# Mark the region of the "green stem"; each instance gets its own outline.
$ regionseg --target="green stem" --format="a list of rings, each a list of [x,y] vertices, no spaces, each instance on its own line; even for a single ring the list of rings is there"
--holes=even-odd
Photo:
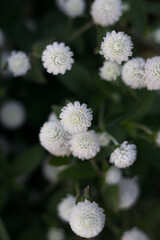
[[[136,123],[135,124],[134,122],[130,124],[134,125],[132,126],[138,129],[142,130],[148,134],[151,135],[153,134],[153,131],[146,126],[142,124]]]
[[[108,133],[110,140],[116,145],[118,145],[119,144],[117,140],[111,135]]]
[[[91,164],[96,171],[99,176],[103,175],[102,174],[97,164],[96,163],[95,159],[94,158],[90,160]]]

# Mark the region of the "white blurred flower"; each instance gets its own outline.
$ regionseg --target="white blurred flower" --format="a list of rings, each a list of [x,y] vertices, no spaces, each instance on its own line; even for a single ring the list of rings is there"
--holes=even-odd
[[[130,144],[126,141],[124,141],[121,145],[114,150],[110,157],[110,163],[116,164],[115,165],[116,167],[121,168],[125,168],[131,166],[135,161],[137,156],[137,152],[136,145],[134,144]]]
[[[0,27],[0,46],[1,48],[4,44],[5,40],[5,36],[3,31]]]
[[[155,141],[158,147],[160,147],[160,131],[158,132],[157,132]]]
[[[51,112],[48,117],[48,121],[53,121],[58,120],[58,119],[57,115],[53,112]]]
[[[105,182],[109,185],[114,185],[118,184],[121,178],[122,174],[120,169],[115,167],[116,166],[113,166],[109,168],[105,175]]]
[[[68,133],[64,131],[63,127],[62,126],[58,120],[53,121],[45,122],[40,131],[40,132],[39,136],[41,145],[52,154],[58,156],[63,156],[68,155],[70,154],[69,145],[69,139],[70,137]]]
[[[127,2],[123,2],[122,5],[122,11],[123,13],[129,11],[130,7],[130,4]]]
[[[94,0],[94,1],[91,7],[91,14],[93,19],[96,25],[97,24],[103,26],[109,26],[115,24],[120,18],[122,14],[122,9],[121,0]]]
[[[135,89],[137,88],[141,88],[145,87],[144,74],[145,62],[143,58],[134,58],[126,62],[122,68],[122,79],[126,85],[130,86],[130,87]]]
[[[54,75],[60,74],[64,74],[66,71],[67,70],[71,70],[72,65],[74,62],[73,58],[73,53],[67,45],[66,47],[64,43],[61,43],[55,42],[51,45],[47,45],[45,50],[43,51],[42,56],[42,60],[44,68],[46,68],[46,69],[48,73],[52,73]]]
[[[58,176],[61,171],[66,167],[64,166],[53,166],[48,163],[48,158],[44,163],[42,169],[44,176],[48,181],[52,182],[56,182],[58,180]]]
[[[1,106],[0,111],[0,118],[1,124],[5,127],[9,129],[16,129],[22,126],[24,123],[26,119],[26,112],[24,106],[20,102],[12,100],[6,102]]]
[[[158,44],[160,44],[160,28],[158,28],[154,30],[151,35],[152,39]]]
[[[14,77],[20,76],[24,76],[28,71],[31,67],[30,62],[28,57],[24,52],[20,51],[16,52],[17,51],[12,51],[11,54],[8,59],[8,67],[9,71],[13,74]]]
[[[155,57],[147,59],[145,66],[145,75],[144,73],[145,84],[147,85],[147,89],[150,90],[159,90],[160,88],[160,57],[158,56]]]
[[[73,195],[68,194],[66,198],[62,199],[62,200],[58,205],[58,214],[61,219],[67,222],[69,222],[70,216],[72,209],[74,206],[76,202],[76,197],[72,196]]]
[[[83,201],[85,202],[80,202],[73,207],[71,213],[70,220],[70,224],[72,231],[76,233],[79,236],[86,238],[91,238],[97,236],[102,230],[104,226],[105,222],[105,216],[104,211],[102,208],[101,209],[97,203],[88,201],[88,200]]]
[[[135,227],[130,230],[124,232],[121,238],[121,240],[148,240],[150,239],[148,235],[142,231]]]
[[[92,158],[100,151],[100,147],[98,137],[94,130],[90,130],[92,131],[85,132],[81,132],[73,135],[70,141],[70,148],[73,155],[73,156],[77,157],[82,160],[87,159],[87,160]]]
[[[86,4],[84,0],[56,0],[57,5],[62,12],[66,15],[71,18],[75,18],[80,16],[83,15],[83,14],[85,10]]]
[[[140,192],[138,182],[137,184],[137,179],[133,178],[135,179],[126,178],[122,178],[119,183],[118,185],[119,193],[119,209],[127,209],[133,206],[136,202]]]
[[[81,104],[77,101],[72,104],[73,103],[68,103],[67,106],[63,107],[60,115],[61,123],[66,131],[67,131],[72,134],[84,131],[88,130],[86,129],[91,126],[92,116],[92,110],[86,107],[88,106],[85,104],[79,105]]]
[[[107,32],[106,37],[103,38],[103,41],[101,45],[101,49],[100,54],[104,56],[106,60],[118,62],[116,63],[120,64],[124,61],[127,61],[129,56],[132,56],[132,51],[133,45],[130,36],[127,35],[123,32],[119,32],[117,33],[114,31],[110,32]]]
[[[121,67],[116,63],[115,62],[105,61],[102,67],[99,69],[100,77],[105,80],[108,81],[116,80],[118,76],[119,76],[121,71]]]
[[[63,229],[55,227],[51,227],[53,228],[50,228],[47,234],[47,240],[64,240],[65,238],[65,234]]]
[[[101,132],[103,133],[99,133],[97,134],[99,139],[100,146],[104,147],[108,146],[108,145],[110,141],[110,137],[108,133],[106,132]]]

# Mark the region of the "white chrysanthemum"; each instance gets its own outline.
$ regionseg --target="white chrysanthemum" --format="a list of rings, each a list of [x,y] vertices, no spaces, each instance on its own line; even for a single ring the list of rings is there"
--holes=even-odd
[[[56,227],[51,227],[53,228],[50,228],[47,234],[47,240],[64,240],[65,239],[65,235],[64,230]]]
[[[145,66],[145,72],[144,76],[145,82],[146,85],[148,90],[159,90],[160,88],[160,57],[157,56],[152,58],[147,59]]]
[[[22,51],[16,52],[17,51],[12,51],[12,52],[8,59],[8,67],[9,71],[13,74],[14,77],[20,76],[24,76],[30,68],[31,67],[30,64],[28,56],[23,52]]]
[[[133,178],[135,179],[126,178],[122,178],[119,183],[118,185],[119,193],[119,209],[127,209],[134,205],[137,200],[137,199],[139,195],[139,186],[137,182],[137,179]]]
[[[116,80],[118,76],[119,76],[121,71],[121,67],[116,63],[115,62],[105,61],[102,67],[99,69],[100,77],[105,80],[109,81]]]
[[[158,132],[157,132],[155,141],[158,147],[160,147],[160,131]]]
[[[61,171],[66,167],[64,166],[53,166],[48,163],[48,158],[44,163],[42,169],[44,176],[48,181],[52,182],[56,182],[58,180],[58,176]]]
[[[148,240],[150,239],[147,234],[135,227],[130,230],[124,232],[122,236],[121,240]]]
[[[115,24],[120,18],[122,14],[122,9],[121,0],[95,0],[92,5],[91,8],[91,14],[93,19],[96,25],[97,24],[103,26],[109,26]]]
[[[86,238],[91,238],[97,236],[102,230],[104,226],[105,222],[105,217],[104,210],[98,206],[98,204],[94,202],[91,202],[87,200],[83,201],[85,202],[80,202],[73,207],[72,210],[70,217],[70,224],[72,231],[76,233],[79,236]]]
[[[90,130],[92,131],[78,133],[72,136],[72,137],[70,141],[70,148],[73,155],[73,156],[77,157],[82,160],[86,159],[90,159],[94,157],[100,150],[100,147],[98,137],[94,130]]]
[[[62,126],[58,120],[53,121],[45,122],[40,131],[39,137],[40,139],[41,145],[52,154],[58,156],[70,155],[68,154],[70,153],[69,146],[69,137],[70,137],[68,133],[64,131],[63,127]]]
[[[160,28],[158,28],[152,32],[151,36],[154,41],[158,44],[160,44]]]
[[[101,49],[100,54],[104,56],[106,60],[118,62],[116,63],[120,64],[124,61],[127,61],[129,56],[132,56],[132,51],[130,50],[134,47],[133,46],[130,36],[127,35],[123,32],[119,32],[117,33],[114,31],[110,32],[107,32],[106,37],[102,38],[104,39],[101,45]]]
[[[104,147],[108,146],[108,145],[110,141],[110,137],[107,132],[104,132],[96,134],[98,135],[100,146]]]
[[[23,105],[19,102],[15,101],[11,100],[13,101],[8,101],[3,104],[0,109],[0,120],[3,126],[9,129],[15,129],[20,127],[24,124],[26,117],[26,112]]]
[[[4,45],[5,40],[5,36],[3,31],[0,27],[0,47]]]
[[[121,145],[121,146],[116,148],[113,152],[110,157],[110,163],[111,163],[115,164],[116,167],[121,168],[125,168],[130,166],[135,162],[137,155],[136,145],[134,144],[130,144],[126,141],[124,141]]]
[[[143,58],[134,58],[126,62],[122,68],[122,79],[126,85],[130,86],[130,87],[135,89],[137,88],[141,88],[145,87],[144,74],[145,62]]]
[[[83,15],[83,14],[85,10],[86,5],[84,0],[57,0],[57,5],[61,11],[69,17],[71,18],[75,18],[80,16]]]
[[[112,168],[111,166],[107,172],[106,171],[105,178],[105,182],[109,185],[114,185],[118,184],[121,178],[122,174],[119,168],[112,166]]]
[[[68,194],[68,196],[61,201],[58,206],[58,214],[61,219],[67,222],[69,222],[70,216],[72,209],[74,206],[76,202],[76,197],[72,196],[73,195]]]
[[[60,115],[61,123],[66,131],[67,131],[72,134],[75,133],[76,133],[88,130],[86,129],[91,126],[92,116],[92,110],[87,108],[87,105],[85,104],[79,105],[81,104],[77,101],[72,104],[73,103],[68,103],[67,106],[63,107]]]
[[[53,73],[51,74],[56,75],[60,73],[63,74],[67,71],[65,70],[71,70],[72,65],[74,62],[73,57],[72,59],[73,53],[67,45],[66,47],[64,43],[61,43],[55,42],[51,45],[47,45],[45,50],[43,51],[42,56],[42,60],[44,68],[46,68],[46,69],[48,73]]]
[[[48,117],[48,121],[53,121],[58,120],[58,119],[57,115],[53,112],[51,112]]]

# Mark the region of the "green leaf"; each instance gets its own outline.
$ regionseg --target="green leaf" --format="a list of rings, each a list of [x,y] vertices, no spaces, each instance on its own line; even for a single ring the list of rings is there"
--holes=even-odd
[[[65,165],[69,163],[69,158],[67,157],[60,157],[52,156],[49,161],[49,164],[55,166],[60,166]]]
[[[0,240],[10,240],[10,238],[8,234],[4,224],[1,218],[0,220]]]
[[[88,160],[87,162],[83,162],[75,164],[72,165],[63,170],[59,175],[60,178],[63,179],[75,179],[73,180],[89,179],[94,178],[96,176],[96,172]]]
[[[14,175],[19,176],[31,173],[32,172],[37,168],[43,159],[44,155],[44,150],[38,145],[34,145],[36,146],[32,147],[29,149],[18,155],[14,160],[12,166],[12,171]]]
[[[79,195],[76,200],[76,205],[78,202],[82,202],[86,199],[90,201],[92,201],[92,200],[89,193],[89,184],[87,187],[83,189]]]
[[[46,83],[47,81],[44,76],[44,69],[43,69],[41,60],[38,57],[34,56],[33,57],[31,63],[32,63],[32,67],[30,71],[28,73],[28,77],[30,78],[34,81],[38,83]]]

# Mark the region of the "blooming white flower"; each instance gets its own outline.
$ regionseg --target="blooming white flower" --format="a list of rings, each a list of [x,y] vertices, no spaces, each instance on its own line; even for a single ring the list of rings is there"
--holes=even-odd
[[[51,45],[47,45],[45,50],[43,51],[42,56],[42,60],[44,68],[46,68],[46,69],[48,73],[53,73],[51,74],[56,75],[60,73],[63,74],[67,71],[65,70],[71,70],[72,65],[74,62],[73,57],[72,59],[73,53],[67,45],[66,47],[64,43],[61,43],[55,42]]]
[[[8,67],[9,71],[13,74],[14,77],[20,76],[24,76],[30,68],[31,67],[28,56],[23,52],[21,51],[15,52],[17,51],[12,51],[11,54],[8,59]]]
[[[61,219],[67,222],[69,222],[70,216],[72,209],[74,206],[76,202],[76,197],[72,196],[73,195],[68,194],[68,196],[61,201],[58,206],[58,214]]]
[[[121,0],[95,0],[92,5],[91,8],[91,14],[93,19],[96,25],[97,24],[103,26],[109,26],[115,24],[120,18],[122,14],[122,7]]]
[[[64,230],[56,227],[51,227],[53,228],[50,228],[47,234],[47,240],[64,240],[65,239],[65,235]]]
[[[98,135],[99,139],[100,146],[104,147],[108,146],[108,145],[110,141],[110,137],[108,133],[107,132],[104,132],[96,134]]]
[[[160,28],[158,28],[152,32],[152,36],[151,34],[153,40],[158,44],[160,44]]]
[[[145,62],[143,58],[134,58],[126,62],[122,68],[122,79],[126,85],[130,86],[130,87],[135,89],[137,88],[141,88],[145,87],[144,74]]]
[[[6,102],[1,106],[0,111],[0,120],[3,126],[9,129],[15,129],[20,127],[24,124],[26,117],[26,112],[24,106],[20,102],[11,100]]]
[[[85,10],[86,5],[84,0],[57,0],[57,5],[61,11],[69,17],[71,18],[75,18],[80,16],[83,15],[83,14]]]
[[[113,166],[109,168],[105,175],[105,182],[109,185],[114,185],[118,184],[121,178],[122,174],[119,168],[117,168]]]
[[[48,181],[52,182],[56,182],[58,180],[58,176],[61,171],[66,167],[64,166],[53,166],[48,163],[48,158],[44,163],[42,169],[44,176]]]
[[[73,155],[73,156],[77,157],[82,160],[86,159],[90,159],[94,157],[100,150],[100,147],[98,137],[94,130],[90,130],[92,131],[85,132],[81,132],[73,135],[70,141],[70,148]]]
[[[5,40],[5,36],[3,31],[0,27],[0,47],[4,45]]]
[[[66,131],[67,131],[72,134],[75,133],[84,131],[88,130],[86,129],[91,126],[92,116],[92,110],[87,108],[87,105],[85,104],[79,105],[81,104],[77,101],[72,104],[73,103],[68,103],[67,106],[63,107],[60,115],[61,123]]]
[[[135,227],[130,230],[124,232],[122,236],[121,240],[148,240],[150,239],[147,234]]]
[[[114,150],[110,157],[110,163],[114,163],[116,167],[121,168],[125,168],[130,166],[135,162],[137,155],[136,145],[132,144],[130,144],[126,141],[124,141],[121,145]]]
[[[109,81],[116,80],[118,76],[119,76],[121,71],[121,67],[116,63],[115,62],[105,61],[102,67],[99,69],[100,77],[105,80]]]
[[[145,84],[147,85],[147,89],[150,90],[159,90],[160,88],[160,57],[158,56],[155,57],[147,59],[145,66],[145,75],[144,73]]]
[[[118,185],[119,193],[119,209],[127,209],[134,205],[137,200],[137,199],[139,195],[139,186],[137,182],[137,179],[133,178],[135,179],[126,178],[122,178],[119,183]]]
[[[155,141],[158,147],[160,147],[160,131],[158,132],[157,132]]]
[[[58,119],[57,115],[53,112],[51,112],[48,117],[48,121],[53,121],[58,120]]]
[[[129,56],[132,56],[132,51],[130,50],[134,47],[133,46],[130,36],[127,35],[123,32],[119,32],[117,33],[114,31],[110,32],[107,32],[106,37],[103,38],[103,42],[101,44],[101,49],[100,54],[104,56],[106,60],[118,62],[116,63],[120,64],[124,61],[127,61]]]
[[[102,230],[104,226],[105,222],[105,217],[104,210],[98,206],[98,204],[94,202],[91,202],[87,200],[83,201],[85,202],[80,202],[73,207],[71,212],[70,219],[70,224],[72,231],[76,233],[79,236],[86,238],[91,238],[97,236]]]
[[[40,131],[39,137],[40,139],[41,145],[52,154],[58,156],[60,156],[69,155],[70,152],[69,147],[69,141],[68,141],[70,137],[68,133],[64,131],[64,130],[62,126],[58,120],[53,121],[45,122]]]

